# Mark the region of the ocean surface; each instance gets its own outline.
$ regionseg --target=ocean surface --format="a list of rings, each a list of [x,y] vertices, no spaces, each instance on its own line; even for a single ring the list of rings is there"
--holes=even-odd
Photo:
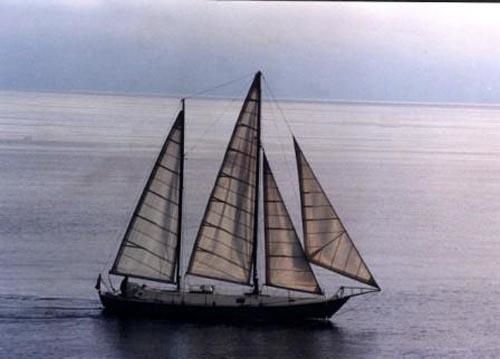
[[[493,106],[287,102],[265,104],[263,110],[263,142],[296,225],[300,232],[298,193],[290,126],[383,292],[353,299],[328,323],[295,326],[180,323],[163,320],[125,320],[104,315],[93,286],[98,273],[107,272],[145,179],[179,106],[177,100],[162,97],[0,92],[0,358],[398,358],[447,357],[462,358],[500,357],[500,107]],[[187,100],[186,177],[184,266],[241,102],[240,100]],[[329,295],[340,286],[354,283],[318,269],[319,280]],[[201,282],[195,278],[186,278],[186,286]]]

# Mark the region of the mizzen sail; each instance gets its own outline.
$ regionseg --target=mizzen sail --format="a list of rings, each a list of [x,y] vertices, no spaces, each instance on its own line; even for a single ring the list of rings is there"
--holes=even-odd
[[[294,227],[275,180],[266,157],[264,154],[264,202],[266,269],[266,284],[271,286],[288,289],[321,294],[321,290],[300,243],[297,233]]]
[[[184,124],[184,111],[180,111],[158,157],[128,226],[116,258],[110,273],[172,283],[175,281],[174,277],[178,258],[177,249],[179,242],[179,218],[182,184],[180,180],[182,175]]]
[[[259,117],[261,95],[260,90],[260,72],[255,78],[245,100],[234,129],[213,189],[196,239],[187,274],[244,284],[249,284],[254,250],[256,206],[257,198],[260,121]]]
[[[305,247],[308,258],[313,263],[363,283],[379,288],[374,278],[365,263],[321,186],[294,137],[295,150],[298,170]]]

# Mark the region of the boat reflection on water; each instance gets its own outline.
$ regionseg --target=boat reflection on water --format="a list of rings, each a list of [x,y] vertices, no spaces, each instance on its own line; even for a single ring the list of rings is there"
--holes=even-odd
[[[285,326],[270,324],[264,326],[253,323],[224,323],[216,324],[181,322],[166,320],[131,319],[104,316],[105,320],[96,322],[95,334],[104,345],[100,345],[104,357],[108,351],[123,358],[293,358],[308,358],[343,357],[347,355],[369,355],[369,348],[353,346],[347,339],[345,331],[329,321],[315,321],[298,323]]]

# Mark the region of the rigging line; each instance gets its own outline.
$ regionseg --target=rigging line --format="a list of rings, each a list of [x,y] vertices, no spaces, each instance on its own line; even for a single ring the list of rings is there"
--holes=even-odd
[[[351,306],[351,307],[346,309],[345,307],[340,310],[335,315],[336,317],[349,313],[353,311],[358,311],[361,306],[365,304],[364,302],[368,301],[368,296],[373,294],[377,292],[367,292],[369,293],[365,293],[362,297],[360,295],[357,299],[356,304]]]
[[[296,177],[296,171],[293,171],[293,167],[290,163],[290,158],[286,156],[286,150],[284,140],[282,143],[281,137],[278,132],[280,132],[274,117],[274,111],[272,105],[271,108],[272,115],[271,119],[273,124],[278,133],[278,141],[280,145],[282,154],[288,173],[287,180],[290,188],[296,188],[295,183],[292,179]],[[291,135],[294,135],[290,125],[286,119],[285,115],[274,96],[267,81],[263,75],[265,85],[272,101],[278,109]],[[298,196],[297,191],[292,191],[294,199],[300,208],[300,201]]]
[[[293,132],[291,126],[289,122],[284,114],[284,112],[279,104],[279,103],[274,95],[273,91],[272,91],[270,86],[265,76],[263,75],[264,82],[267,89],[272,100],[276,105],[291,135],[292,134],[293,136]]]
[[[190,154],[207,136],[210,132],[209,130],[216,127],[220,121],[229,110],[229,108],[233,105],[235,101],[240,100],[238,97],[229,99],[228,104],[220,115],[216,120],[212,122],[203,130],[202,135],[195,140],[194,145],[189,148],[185,151],[185,160],[187,160],[187,154]],[[196,92],[190,94],[184,97],[184,99],[192,99],[199,95],[213,91],[233,84],[254,76],[254,73],[248,73],[244,75],[237,78],[218,85],[213,86],[209,88]]]
[[[210,130],[215,128],[223,118],[229,111],[236,101],[241,99],[236,98],[232,98],[225,107],[221,114],[213,121],[208,124],[203,130],[200,136],[195,140],[193,145],[185,151],[185,160],[188,160],[188,154],[191,154],[208,136],[211,132]]]
[[[216,85],[206,89],[192,93],[186,96],[183,97],[186,99],[191,99],[202,94],[210,92],[223,87],[226,87],[234,83],[241,81],[246,78],[252,77],[256,74],[253,71],[252,73],[248,73],[235,79],[228,81],[218,85]]]

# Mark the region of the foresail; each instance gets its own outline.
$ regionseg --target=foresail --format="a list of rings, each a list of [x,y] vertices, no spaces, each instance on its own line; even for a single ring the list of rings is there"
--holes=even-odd
[[[258,180],[258,167],[260,120],[259,122],[260,84],[260,75],[256,75],[243,105],[234,129],[213,189],[196,239],[187,273],[199,276],[232,282],[246,284],[250,283],[250,277],[254,244],[254,220],[256,208],[256,192]]]
[[[176,268],[176,249],[178,245],[178,230],[180,193],[182,184],[180,182],[183,150],[184,113],[181,110],[162,148],[131,219],[113,266],[110,273],[115,274],[126,275],[158,281],[173,282]]]
[[[360,282],[379,288],[376,282],[362,258],[322,188],[295,139],[294,140],[298,171],[305,247],[307,256],[311,262]]]
[[[288,289],[321,294],[321,290],[304,252],[301,245],[297,234],[276,183],[268,162],[264,154],[264,201],[266,268],[266,284],[272,286]]]

